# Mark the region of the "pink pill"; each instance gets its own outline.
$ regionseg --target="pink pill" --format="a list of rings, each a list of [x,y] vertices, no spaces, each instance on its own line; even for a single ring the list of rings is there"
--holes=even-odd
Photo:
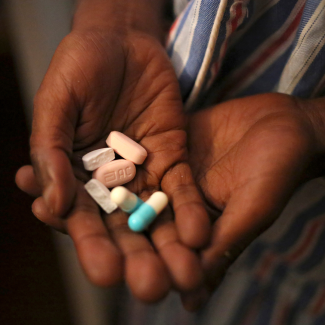
[[[122,133],[116,131],[112,131],[107,138],[106,142],[108,146],[114,149],[114,151],[124,158],[131,161],[136,164],[142,164],[146,158],[147,154],[146,150],[139,144]]]
[[[120,160],[115,160],[104,165],[99,168],[93,172],[92,177],[98,180],[108,188],[115,187],[129,182],[135,177],[136,171],[135,165],[130,161],[122,159],[118,159]]]

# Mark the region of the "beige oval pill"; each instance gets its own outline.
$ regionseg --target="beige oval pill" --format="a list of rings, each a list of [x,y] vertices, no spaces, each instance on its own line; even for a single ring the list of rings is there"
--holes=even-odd
[[[142,164],[147,156],[147,152],[141,145],[137,143],[133,140],[122,133],[117,131],[112,131],[107,138],[106,142],[108,146],[114,149],[114,151],[124,158],[131,161],[136,164]]]
[[[120,160],[115,160],[104,165],[99,168],[93,172],[92,177],[96,179],[102,183],[108,188],[110,188],[128,183],[130,181],[135,177],[136,171],[135,165],[130,161],[122,159],[118,159]]]

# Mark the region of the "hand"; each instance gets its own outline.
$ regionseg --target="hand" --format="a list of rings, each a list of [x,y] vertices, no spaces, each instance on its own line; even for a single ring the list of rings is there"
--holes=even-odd
[[[41,220],[57,229],[67,232],[73,239],[82,265],[90,279],[98,285],[112,285],[125,278],[135,296],[145,301],[154,301],[164,296],[172,286],[181,291],[193,290],[202,282],[202,274],[197,256],[181,242],[195,248],[204,245],[209,238],[209,220],[193,180],[187,162],[186,139],[182,109],[177,80],[163,48],[156,39],[141,32],[130,32],[126,35],[95,30],[78,32],[74,31],[63,40],[56,52],[42,84],[36,96],[31,144],[31,155],[33,167],[23,167],[16,176],[18,186],[30,194],[38,196],[33,205],[33,212]],[[127,186],[144,199],[152,192],[161,188],[169,196],[175,217],[175,224],[171,211],[164,213],[152,228],[152,239],[155,249],[144,234],[135,234],[128,230],[126,214],[117,212],[105,217],[105,224],[97,207],[81,185],[91,176],[83,170],[81,158],[86,152],[106,146],[105,141],[109,133],[114,130],[122,132],[142,145],[149,153],[144,164],[138,167],[136,178]]]
[[[213,291],[222,279],[227,269],[238,256],[258,235],[271,226],[281,212],[296,188],[304,181],[322,175],[324,168],[317,168],[325,163],[321,156],[324,152],[324,142],[320,141],[316,125],[322,125],[320,116],[315,115],[316,109],[312,106],[310,101],[300,100],[285,95],[275,94],[265,94],[229,101],[190,116],[189,133],[189,141],[190,163],[196,180],[211,211],[211,217],[214,221],[213,231],[211,243],[201,253],[201,259],[205,275],[205,291],[201,287],[201,292],[183,296],[184,304],[190,309],[196,309]]]

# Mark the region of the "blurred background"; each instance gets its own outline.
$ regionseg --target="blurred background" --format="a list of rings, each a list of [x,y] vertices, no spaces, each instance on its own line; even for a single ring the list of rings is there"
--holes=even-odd
[[[89,284],[81,271],[75,255],[73,245],[68,237],[54,232],[35,218],[31,212],[32,199],[28,197],[17,188],[14,182],[15,174],[19,167],[29,163],[29,152],[28,143],[32,112],[33,99],[47,68],[55,49],[61,40],[69,31],[73,9],[73,0],[0,0],[0,107],[1,111],[0,124],[0,147],[1,151],[0,166],[0,287],[0,325],[34,325],[43,324],[80,325],[107,325],[115,323],[116,313],[112,312],[115,308],[114,299],[109,299],[119,288],[107,290],[97,288]]]

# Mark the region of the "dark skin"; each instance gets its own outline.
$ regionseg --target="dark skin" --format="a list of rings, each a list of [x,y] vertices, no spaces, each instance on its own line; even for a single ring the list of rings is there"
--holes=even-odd
[[[200,268],[204,275],[204,283],[194,290],[180,293],[184,307],[189,310],[196,310],[205,303],[221,281],[227,269],[252,240],[273,224],[281,212],[296,188],[306,181],[324,174],[324,162],[325,134],[323,125],[324,117],[324,99],[302,100],[281,94],[265,94],[229,101],[194,114],[190,118],[188,127],[190,163],[196,180],[205,198],[213,225],[212,241],[200,251]],[[159,236],[164,236],[163,232],[158,231],[164,217],[160,217],[151,235],[154,240]],[[30,194],[36,183],[34,176],[25,176]]]
[[[244,248],[276,219],[296,187],[304,181],[321,175],[324,149],[324,100],[301,101],[284,95],[270,94],[226,102],[191,117],[188,130],[191,167],[200,190],[209,206],[214,229],[211,237],[209,219],[191,173],[187,160],[185,121],[176,77],[162,45],[164,34],[158,17],[153,14],[161,9],[153,2],[82,0],[76,14],[73,29],[58,48],[35,100],[35,106],[31,150],[33,166],[21,167],[16,176],[17,185],[26,192],[37,197],[33,205],[33,212],[43,222],[69,234],[74,241],[80,262],[90,280],[97,285],[107,286],[126,281],[135,296],[142,301],[151,302],[161,299],[173,288],[179,291],[186,309],[195,310],[205,301],[221,280],[227,268]],[[127,227],[127,216],[119,211],[106,217],[83,189],[83,183],[91,177],[82,169],[80,156],[92,150],[104,147],[106,138],[111,130],[121,131],[144,146],[149,154],[145,163],[137,168],[137,176],[127,187],[145,199],[153,192],[160,188],[168,194],[172,206],[161,215],[146,234],[134,234]],[[141,13],[143,9],[148,19],[137,25],[137,17],[132,17],[133,12]],[[141,10],[126,10],[135,5]]]

